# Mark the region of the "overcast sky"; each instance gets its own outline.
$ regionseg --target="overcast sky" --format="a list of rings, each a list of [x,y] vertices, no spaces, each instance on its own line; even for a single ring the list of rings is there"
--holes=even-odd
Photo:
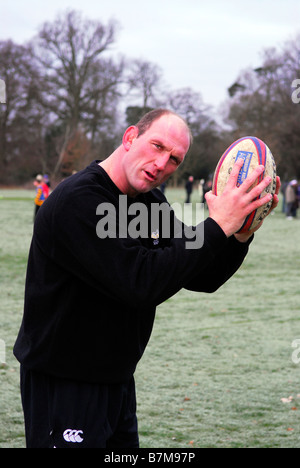
[[[159,65],[162,69],[164,80],[171,90],[189,87],[201,94],[204,102],[217,108],[227,97],[227,89],[235,80],[242,69],[261,66],[261,54],[264,49],[272,47],[279,48],[287,41],[296,37],[300,32],[300,0],[124,0],[52,0],[45,2],[38,0],[0,0],[0,40],[11,39],[20,44],[32,38],[44,22],[54,20],[58,13],[70,9],[79,10],[85,18],[98,20],[104,24],[113,17],[121,26],[114,49],[131,58],[141,58]]]

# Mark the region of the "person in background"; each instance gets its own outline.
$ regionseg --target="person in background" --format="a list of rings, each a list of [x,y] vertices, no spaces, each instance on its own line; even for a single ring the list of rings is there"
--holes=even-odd
[[[50,193],[50,186],[49,177],[46,175],[44,175],[43,178],[43,182],[42,182],[45,199],[47,199]]]
[[[49,177],[47,174],[44,174],[43,179],[44,179],[44,183],[49,189],[50,192],[51,185]]]
[[[280,189],[282,196],[282,213],[285,213],[285,215],[287,210],[286,205],[286,191],[288,184],[288,182],[283,182],[281,186],[281,191]]]
[[[160,189],[163,194],[165,193],[166,186],[166,182],[164,182],[160,185]]]
[[[190,203],[190,199],[193,189],[194,176],[190,176],[185,186],[187,195],[186,202],[186,203]]]
[[[200,203],[205,203],[205,199],[204,195],[205,197],[204,188],[205,180],[203,179],[202,178],[199,182],[198,189],[200,201]]]
[[[293,220],[297,215],[298,203],[297,192],[298,184],[297,180],[293,179],[288,185],[286,189],[285,197],[286,199],[286,211],[287,219],[289,220]]]
[[[40,208],[49,195],[49,187],[45,182],[43,176],[40,174],[38,174],[35,179],[34,184],[36,188],[36,195],[34,201],[35,205],[34,216],[34,221]]]

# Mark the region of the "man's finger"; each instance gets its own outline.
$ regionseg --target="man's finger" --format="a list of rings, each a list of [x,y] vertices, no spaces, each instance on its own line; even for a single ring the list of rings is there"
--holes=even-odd
[[[272,178],[268,176],[264,178],[262,182],[261,182],[253,188],[248,192],[249,196],[249,201],[254,200],[260,196],[265,189],[269,186],[272,181]]]
[[[236,187],[237,186],[238,178],[240,171],[244,164],[244,160],[241,158],[239,158],[235,163],[232,170],[226,186],[226,189],[230,189],[230,190]]]
[[[268,203],[272,200],[273,196],[270,194],[268,194],[263,197],[258,199],[254,199],[254,201],[248,205],[248,209],[249,213],[248,214],[252,213],[251,212],[256,210],[262,206]]]
[[[245,192],[248,192],[254,184],[256,184],[258,179],[261,177],[265,170],[265,167],[262,165],[258,165],[253,171],[244,181],[240,188]]]

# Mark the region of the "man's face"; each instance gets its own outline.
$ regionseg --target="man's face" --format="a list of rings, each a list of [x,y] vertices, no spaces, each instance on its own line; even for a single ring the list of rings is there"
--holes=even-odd
[[[190,144],[190,137],[189,132],[185,124],[181,119],[174,115],[165,115],[155,121],[145,133],[138,137],[138,129],[135,127],[131,127],[124,133],[123,145],[126,151],[121,163],[122,167],[123,181],[122,191],[130,196],[134,197],[139,193],[145,193],[160,185],[167,180],[183,161]]]

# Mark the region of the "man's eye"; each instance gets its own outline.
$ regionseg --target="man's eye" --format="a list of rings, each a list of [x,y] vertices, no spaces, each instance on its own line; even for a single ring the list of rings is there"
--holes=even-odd
[[[162,149],[162,146],[159,144],[154,144],[155,147],[160,150]]]
[[[181,164],[180,163],[180,162],[177,157],[173,156],[170,157],[170,158],[172,161],[173,162],[177,165]]]

